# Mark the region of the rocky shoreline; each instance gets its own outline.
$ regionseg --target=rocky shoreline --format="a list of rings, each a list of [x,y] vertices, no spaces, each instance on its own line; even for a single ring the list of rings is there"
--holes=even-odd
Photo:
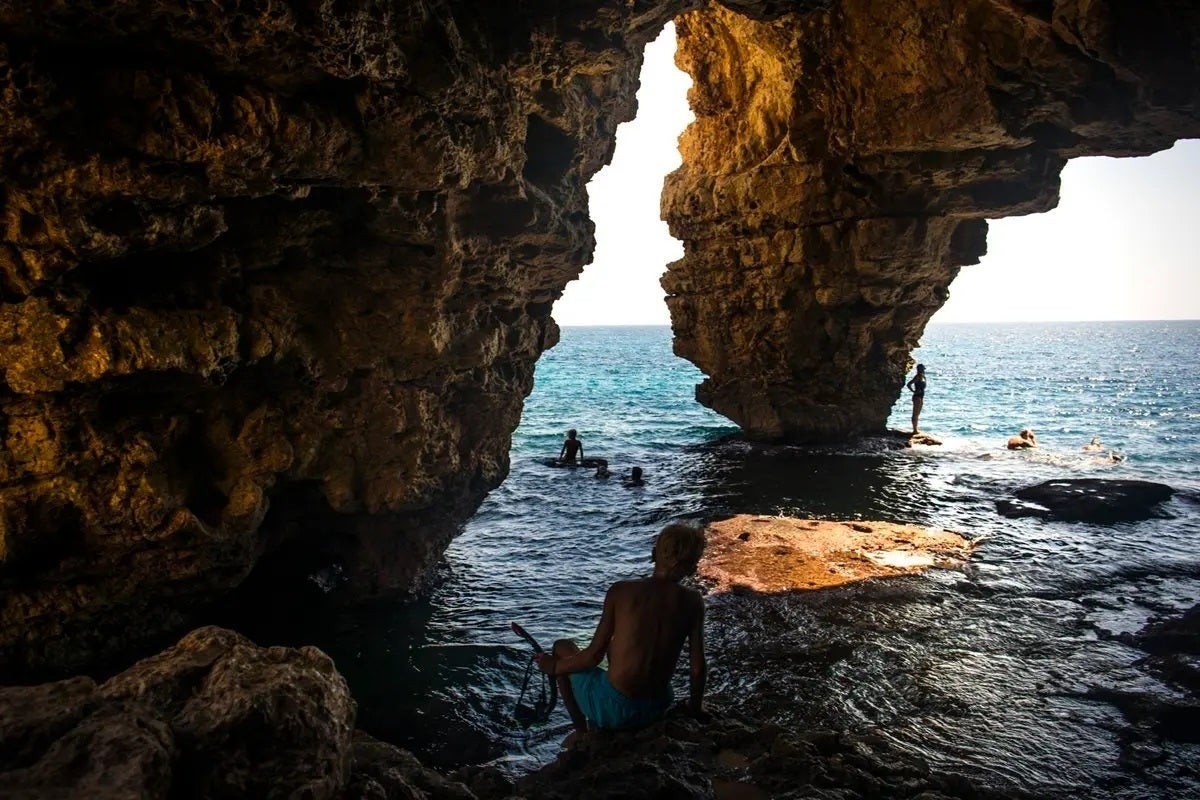
[[[332,661],[316,648],[258,647],[243,636],[219,627],[197,628],[166,651],[138,663],[102,684],[80,677],[43,685],[0,688],[0,796],[16,800],[70,797],[107,798],[230,798],[267,797],[489,800],[512,797],[549,798],[606,797],[749,798],[779,797],[964,799],[1014,797],[978,787],[958,776],[933,774],[925,764],[892,751],[883,740],[824,731],[794,732],[719,710],[704,721],[676,714],[638,733],[591,733],[564,751],[555,762],[514,782],[490,767],[467,767],[447,776],[425,767],[410,753],[354,730],[356,705]]]

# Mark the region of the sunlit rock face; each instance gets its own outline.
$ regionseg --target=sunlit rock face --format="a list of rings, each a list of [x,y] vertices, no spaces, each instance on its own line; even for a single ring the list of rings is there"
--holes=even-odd
[[[642,47],[683,3],[364,2],[347,4],[51,0],[0,4],[0,438],[0,673],[49,673],[123,653],[159,632],[180,628],[208,603],[251,577],[285,602],[307,590],[353,600],[410,591],[508,467],[508,450],[538,355],[558,338],[550,306],[590,257],[593,242],[584,184],[611,156],[616,125],[632,117]]]
[[[708,374],[696,397],[758,437],[810,440],[881,430],[902,385],[908,359],[930,317],[943,304],[960,266],[976,263],[985,250],[986,218],[1045,211],[1057,203],[1059,171],[1070,156],[1148,154],[1200,133],[1200,5],[1180,0],[1143,3],[989,0],[955,2],[840,0],[827,13],[788,13],[783,3],[752,18],[718,7],[686,14],[678,21],[679,63],[695,80],[689,99],[698,119],[682,137],[683,166],[668,178],[662,208],[673,234],[684,241],[685,255],[664,277],[678,352]]]

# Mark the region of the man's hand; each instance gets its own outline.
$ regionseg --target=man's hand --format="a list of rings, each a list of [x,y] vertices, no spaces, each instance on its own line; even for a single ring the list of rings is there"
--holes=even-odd
[[[540,670],[546,674],[551,676],[555,675],[555,670],[557,659],[549,653],[542,652],[534,654],[534,660]]]

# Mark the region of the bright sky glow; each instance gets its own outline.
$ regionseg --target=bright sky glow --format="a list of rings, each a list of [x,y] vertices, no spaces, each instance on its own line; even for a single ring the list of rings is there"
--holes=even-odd
[[[1049,213],[991,221],[987,253],[979,265],[964,267],[950,288],[951,299],[934,317],[932,323],[1002,321],[1200,319],[1200,140],[1190,140],[1150,157],[1133,159],[1087,158],[1070,161],[1063,173],[1060,205]],[[681,163],[676,139],[693,117],[685,99],[691,79],[674,66],[675,32],[670,23],[659,38],[647,47],[635,120],[619,127],[614,160],[588,186],[597,243],[594,260],[554,307],[554,318],[562,325],[657,325],[670,323],[659,280],[669,263],[682,257],[682,244],[671,238],[658,213],[663,177]]]

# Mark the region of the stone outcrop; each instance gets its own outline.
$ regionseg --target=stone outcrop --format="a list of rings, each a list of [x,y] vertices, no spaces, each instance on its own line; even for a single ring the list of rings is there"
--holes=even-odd
[[[706,549],[696,574],[716,591],[750,591],[768,593],[816,590],[874,578],[884,578],[921,572],[930,567],[960,567],[973,549],[973,543],[957,533],[937,528],[873,520],[837,521],[758,515],[737,515],[705,526]]]
[[[307,593],[346,603],[416,590],[457,529],[508,471],[508,449],[539,354],[557,340],[550,308],[593,251],[585,183],[611,156],[617,124],[633,116],[642,45],[680,13],[681,61],[693,74],[696,121],[682,141],[685,164],[668,182],[663,208],[687,255],[665,278],[679,351],[710,375],[698,397],[760,437],[818,438],[881,429],[910,350],[957,269],[983,252],[986,217],[1049,209],[1064,159],[1089,153],[1144,154],[1197,131],[1197,8],[1190,2],[1101,3],[971,0],[961,3],[808,0],[489,2],[454,0],[234,3],[169,0],[0,2],[0,677],[43,675],[127,654],[153,637],[188,626],[215,598],[262,589],[290,604]]]
[[[169,649],[136,665],[99,686],[89,679],[77,678],[41,686],[0,688],[0,797],[24,799],[62,797],[119,798],[334,797],[350,779],[355,704],[331,660],[316,648],[259,648],[237,634],[217,628],[197,629]]]
[[[759,437],[813,440],[882,430],[924,326],[945,300],[955,274],[985,253],[986,219],[1045,211],[1057,203],[1059,173],[1068,158],[1086,155],[1140,155],[1168,147],[1178,138],[1200,135],[1200,5],[1172,0],[1137,3],[1016,0],[966,0],[962,2],[839,0],[825,13],[795,14],[783,3],[754,19],[716,5],[678,19],[679,63],[694,78],[689,100],[697,118],[680,140],[684,164],[668,178],[661,207],[674,236],[684,241],[685,256],[663,278],[675,332],[675,351],[707,373],[696,398]]]
[[[1018,490],[1014,494],[1015,499],[1003,498],[995,501],[999,512],[1009,518],[1032,517],[1053,520],[1105,523],[1142,520],[1164,514],[1159,506],[1171,498],[1175,491],[1167,485],[1146,481],[1085,478],[1087,479],[1055,479]]]

